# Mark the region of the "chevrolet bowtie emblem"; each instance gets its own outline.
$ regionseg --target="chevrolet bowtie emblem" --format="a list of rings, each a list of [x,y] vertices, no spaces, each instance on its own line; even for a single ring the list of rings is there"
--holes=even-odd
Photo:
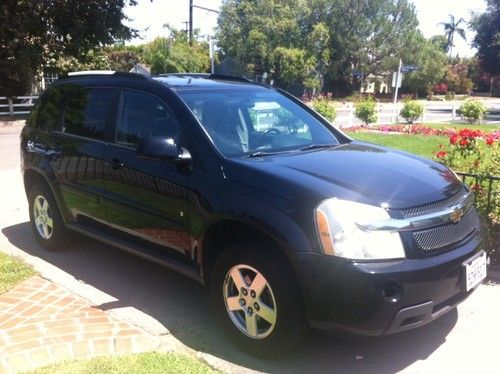
[[[464,213],[463,208],[457,208],[450,214],[450,218],[452,222],[456,222],[460,220],[462,217]]]

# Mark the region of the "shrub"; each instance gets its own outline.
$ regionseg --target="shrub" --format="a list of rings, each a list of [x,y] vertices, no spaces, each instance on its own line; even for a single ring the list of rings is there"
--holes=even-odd
[[[448,90],[448,85],[445,83],[440,83],[434,86],[434,92],[438,93],[439,94],[445,94]]]
[[[356,104],[355,113],[356,117],[362,120],[365,125],[368,125],[377,121],[376,106],[376,102],[370,97],[363,100]]]
[[[478,101],[467,100],[460,108],[460,111],[463,118],[464,118],[471,124],[479,122],[482,120],[486,113],[486,108],[484,104]]]
[[[313,100],[313,106],[314,110],[321,114],[321,115],[327,119],[327,120],[332,121],[336,118],[336,110],[329,99],[325,97],[319,97]]]
[[[496,131],[489,134],[477,130],[463,129],[450,135],[448,145],[441,145],[434,157],[454,171],[471,174],[478,176],[471,179],[470,188],[475,194],[476,205],[479,213],[488,224],[491,248],[490,249],[490,255],[494,255],[495,249],[499,244],[494,242],[500,229],[500,193],[496,192],[500,189],[500,181],[489,180],[489,177],[500,175],[500,132]],[[491,200],[488,206],[488,199]]]
[[[455,99],[455,92],[451,91],[447,91],[445,95],[445,99],[446,101],[450,101]]]
[[[400,114],[408,123],[412,123],[422,115],[424,110],[424,106],[420,103],[416,101],[412,100],[407,100],[409,101],[405,101],[404,105],[400,112]]]

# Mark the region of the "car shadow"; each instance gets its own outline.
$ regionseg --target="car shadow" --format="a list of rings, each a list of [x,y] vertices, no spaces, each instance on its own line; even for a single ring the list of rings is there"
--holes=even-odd
[[[196,282],[162,267],[93,240],[78,238],[75,245],[65,250],[57,252],[46,251],[37,244],[32,234],[29,222],[3,228],[2,232],[14,246],[61,269],[78,279],[114,297],[117,301],[96,306],[105,310],[123,307],[133,307],[153,317],[163,325],[178,339],[190,348],[208,353],[225,360],[251,369],[275,373],[284,372],[330,372],[334,370],[340,372],[397,372],[420,360],[424,360],[444,342],[457,321],[456,309],[441,318],[422,328],[391,336],[380,338],[343,339],[330,332],[312,331],[302,348],[285,358],[270,360],[257,359],[236,348],[214,324],[210,312],[210,304],[204,288]]]

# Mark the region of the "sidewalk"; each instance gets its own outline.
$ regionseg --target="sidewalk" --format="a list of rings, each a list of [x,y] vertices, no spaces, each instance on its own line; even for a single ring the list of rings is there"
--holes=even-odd
[[[0,296],[0,373],[11,373],[27,370],[65,360],[80,359],[106,355],[136,353],[158,349],[161,343],[159,338],[148,334],[126,322],[117,320],[102,310],[93,307],[85,300],[72,294],[63,288],[36,275]]]

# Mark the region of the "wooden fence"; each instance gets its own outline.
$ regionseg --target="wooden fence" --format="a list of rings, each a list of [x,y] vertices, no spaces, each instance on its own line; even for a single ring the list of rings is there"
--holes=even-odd
[[[0,96],[0,116],[9,116],[13,117],[17,115],[24,115],[29,114],[32,108],[36,102],[39,96],[26,96],[8,97],[4,97]]]

